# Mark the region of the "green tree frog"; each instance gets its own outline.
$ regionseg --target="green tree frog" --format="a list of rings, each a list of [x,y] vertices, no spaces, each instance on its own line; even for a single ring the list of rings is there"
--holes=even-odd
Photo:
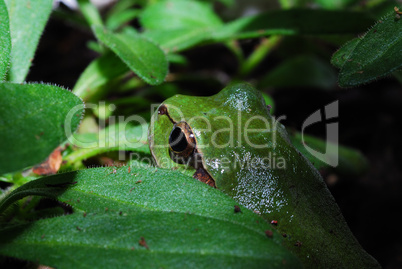
[[[149,129],[148,138],[152,155],[158,166],[173,169],[177,169],[227,194],[239,203],[252,210],[274,225],[284,237],[285,244],[307,267],[322,268],[379,268],[378,264],[359,244],[349,229],[338,207],[319,173],[307,159],[293,147],[282,124],[269,114],[269,110],[260,92],[247,83],[229,85],[216,95],[208,97],[199,97],[176,95],[162,103],[152,117]]]

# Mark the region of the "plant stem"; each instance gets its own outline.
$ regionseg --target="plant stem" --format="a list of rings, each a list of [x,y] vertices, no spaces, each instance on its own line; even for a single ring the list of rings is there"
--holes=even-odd
[[[280,36],[272,36],[269,38],[264,38],[260,44],[246,60],[242,65],[239,73],[242,77],[247,75],[257,67],[260,63],[272,50],[282,39],[282,37]]]
[[[233,40],[226,42],[226,45],[229,50],[235,55],[238,62],[239,66],[242,66],[244,63],[244,55],[239,45],[237,40]]]

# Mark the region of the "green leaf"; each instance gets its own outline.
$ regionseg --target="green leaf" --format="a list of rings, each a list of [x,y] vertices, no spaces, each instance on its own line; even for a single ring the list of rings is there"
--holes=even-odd
[[[158,46],[139,35],[127,34],[115,34],[111,33],[99,26],[94,26],[93,29],[96,36],[99,40],[112,50],[115,54],[119,56],[123,62],[127,64],[128,67],[146,82],[152,85],[157,85],[163,83],[168,71],[168,63],[165,54]]]
[[[340,69],[350,57],[351,54],[356,47],[360,41],[360,39],[359,38],[355,38],[345,43],[342,47],[342,48],[335,52],[331,59],[331,64]]]
[[[98,58],[92,61],[80,76],[77,82],[74,87],[73,92],[78,96],[85,100],[89,100],[98,93],[99,88],[107,83],[111,80],[120,76],[129,71],[129,69],[125,63],[113,53],[107,51],[105,54]]]
[[[396,19],[394,11],[381,20],[371,28],[355,47],[352,52],[349,51],[352,45],[346,46],[345,52],[343,48],[336,54],[343,53],[347,58],[342,67],[339,76],[339,83],[341,87],[349,87],[364,84],[389,74],[394,71],[401,68],[402,64],[400,59],[402,44],[402,34],[401,30],[402,24],[402,19]]]
[[[23,84],[1,83],[0,88],[2,95],[0,99],[0,141],[3,141],[0,150],[0,175],[9,172],[13,172],[38,163],[46,159],[46,157],[72,133],[76,130],[80,122],[83,112],[83,103],[78,97],[68,91],[56,86],[40,84]]]
[[[322,153],[326,153],[330,154],[329,159],[338,157],[339,163],[337,167],[333,168],[339,174],[351,176],[357,176],[365,173],[368,169],[368,161],[364,155],[359,151],[355,149],[340,145],[336,145],[320,138],[305,134],[304,133],[303,138],[301,133],[291,130],[289,132],[289,136],[292,143],[317,169],[332,169],[329,165],[311,154],[306,148],[306,146]],[[327,143],[331,145],[327,147]],[[325,152],[327,148],[328,152]]]
[[[24,81],[31,65],[38,42],[51,12],[53,0],[5,0],[7,5],[10,22],[10,27],[12,47],[11,54],[11,63],[8,78],[9,81],[19,83]]]
[[[9,62],[11,50],[11,41],[9,23],[8,13],[7,8],[3,0],[0,0],[0,81],[4,80],[7,71],[9,66]]]
[[[193,28],[214,27],[222,25],[220,18],[215,14],[210,3],[194,1],[192,0],[166,0],[164,1],[159,1],[156,3],[147,7],[143,12],[140,18],[141,23],[146,29],[153,30],[168,30],[172,29]]]
[[[308,88],[312,87],[326,89],[332,89],[336,84],[337,77],[335,71],[330,65],[317,57],[308,55],[300,55],[300,56],[284,61],[283,63],[273,70],[264,78],[260,81],[260,87],[304,87]]]
[[[69,139],[71,144],[79,148],[79,149],[73,152],[64,158],[66,165],[71,165],[76,162],[84,160],[102,153],[113,151],[131,151],[148,154],[149,156],[148,164],[152,161],[150,157],[150,152],[147,140],[148,126],[144,121],[142,125],[134,125],[126,122],[108,126],[107,128],[98,131],[100,132],[93,137],[90,137],[85,134],[75,134]]]
[[[221,192],[176,171],[146,167],[116,168],[110,167],[85,170],[56,175],[31,182],[11,193],[0,206],[0,211],[4,205],[29,194],[50,196],[73,206],[74,214],[39,220],[33,223],[10,226],[3,225],[1,232],[0,254],[30,260],[58,268],[127,268],[160,268],[260,268],[264,267],[277,268],[300,268],[298,260],[283,247],[282,243],[285,239],[273,229],[271,225],[249,210],[241,206],[242,213],[233,213],[236,202]],[[265,236],[266,230],[273,230],[273,238]]]

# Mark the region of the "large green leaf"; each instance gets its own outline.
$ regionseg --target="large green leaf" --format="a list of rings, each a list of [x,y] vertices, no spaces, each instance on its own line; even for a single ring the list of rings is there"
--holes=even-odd
[[[339,83],[341,87],[349,87],[370,82],[401,68],[402,66],[400,59],[402,44],[402,19],[395,18],[394,11],[386,16],[376,24],[360,39],[355,40],[349,43],[338,51],[334,56],[333,62],[338,62],[337,66],[342,65],[339,77]],[[339,60],[340,55],[343,59]]]
[[[99,40],[112,50],[115,54],[119,56],[124,63],[141,78],[146,82],[152,85],[162,84],[168,72],[168,64],[165,53],[156,45],[143,37],[139,35],[120,34],[116,34],[109,32],[100,26],[93,26],[94,33]]]
[[[34,56],[35,51],[39,40],[52,9],[52,0],[5,0],[8,10],[10,21],[10,28],[12,45],[11,56],[11,63],[8,75],[8,80],[12,82],[23,82],[25,79]]]
[[[70,215],[39,220],[33,223],[10,226],[4,225],[0,232],[1,239],[0,250],[1,254],[39,262],[56,268],[214,268],[300,268],[298,260],[280,245],[285,239],[272,228],[268,223],[246,208],[240,206],[242,213],[234,213],[235,201],[217,190],[175,171],[147,167],[115,168],[111,167],[85,170],[52,176],[28,183],[11,193],[0,205],[0,211],[8,204],[29,194],[50,196],[73,206],[74,213]],[[273,232],[272,238],[266,235],[267,229]]]
[[[0,81],[4,80],[6,73],[8,69],[10,55],[11,49],[11,41],[9,23],[8,12],[4,0],[0,0]]]
[[[80,122],[83,111],[83,103],[79,98],[70,92],[56,86],[40,84],[23,84],[1,83],[0,88],[1,95],[0,102],[0,140],[2,144],[0,148],[0,174],[16,171],[43,161],[58,145],[65,141],[68,135],[76,130]]]

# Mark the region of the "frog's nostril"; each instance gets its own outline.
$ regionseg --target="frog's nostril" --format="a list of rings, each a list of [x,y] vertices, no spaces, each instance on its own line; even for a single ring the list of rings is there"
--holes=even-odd
[[[173,151],[178,152],[178,153],[182,152],[187,148],[188,144],[186,137],[183,131],[179,127],[175,127],[172,131],[169,138],[169,144]]]

